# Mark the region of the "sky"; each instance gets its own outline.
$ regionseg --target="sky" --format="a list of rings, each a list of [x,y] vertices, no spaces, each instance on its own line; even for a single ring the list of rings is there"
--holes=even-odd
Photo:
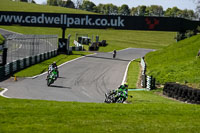
[[[120,6],[124,4],[126,4],[130,7],[128,8],[137,7],[139,5],[144,5],[148,6],[153,5],[161,5],[164,9],[165,10],[170,7],[171,8],[175,6],[179,7],[178,8],[183,10],[184,9],[190,9],[195,11],[196,7],[196,5],[194,1],[195,0],[89,0],[91,1],[97,5],[100,3],[105,4],[111,3],[115,5]],[[34,0],[36,3],[41,4],[47,1],[48,0]]]

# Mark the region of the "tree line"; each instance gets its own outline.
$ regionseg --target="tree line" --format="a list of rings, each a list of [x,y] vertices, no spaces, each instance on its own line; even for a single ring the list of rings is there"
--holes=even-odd
[[[69,0],[64,0],[66,1],[60,0],[47,0],[47,3],[48,5],[65,7],[70,8],[74,8],[92,12],[98,13],[106,15],[117,15],[136,16],[159,16],[178,17],[190,19],[197,19],[199,15],[192,10],[190,10],[186,9],[182,10],[176,7],[169,8],[166,10],[164,10],[162,6],[156,5],[147,6],[143,5],[135,7],[130,8],[127,4],[123,4],[122,6],[117,6],[113,4],[103,4],[95,5],[92,1],[86,0],[73,0],[75,1]],[[196,0],[199,1],[199,6],[200,4],[200,0]]]
[[[156,5],[147,6],[143,5],[135,7],[130,8],[127,4],[123,4],[122,6],[118,6],[111,4],[103,4],[95,5],[92,1],[88,0],[47,0],[47,5],[64,7],[69,8],[74,8],[92,12],[98,13],[106,15],[117,15],[136,16],[158,16],[177,17],[189,19],[196,19],[200,17],[200,15],[197,14],[200,13],[200,0],[193,0],[196,4],[197,5],[196,9],[196,13],[195,11],[186,9],[182,10],[176,7],[169,8],[165,10],[164,10],[162,6]],[[34,0],[18,0],[21,1],[26,2],[30,2],[35,3]]]

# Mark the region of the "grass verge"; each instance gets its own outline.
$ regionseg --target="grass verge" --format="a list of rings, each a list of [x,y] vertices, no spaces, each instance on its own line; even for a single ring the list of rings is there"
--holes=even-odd
[[[129,66],[128,70],[127,81],[130,89],[134,89],[137,88],[137,84],[140,70],[140,59],[135,59],[137,60],[132,61]]]
[[[200,106],[197,105],[185,104],[174,101],[161,97],[153,92],[142,91],[140,92],[129,92],[134,97],[128,99],[133,104],[109,104],[89,103],[67,102],[46,101],[36,100],[8,99],[0,97],[0,117],[1,115],[0,124],[0,132],[13,132],[17,133],[26,132],[32,133],[33,132],[60,132],[58,133],[71,132],[77,133],[84,132],[94,132],[98,133],[109,132],[114,132],[119,133],[123,132],[146,133],[172,133],[176,132],[187,133],[198,133],[200,128]]]
[[[31,77],[42,73],[48,70],[48,66],[54,62],[55,60],[57,65],[63,64],[65,62],[72,60],[76,58],[90,54],[92,54],[88,52],[74,51],[73,50],[73,55],[66,55],[62,54],[52,58],[44,61],[38,64],[36,64],[21,71],[14,74],[14,76],[21,77]]]

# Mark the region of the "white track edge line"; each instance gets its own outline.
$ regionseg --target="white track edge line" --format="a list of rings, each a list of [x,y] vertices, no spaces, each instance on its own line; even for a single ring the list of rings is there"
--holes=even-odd
[[[126,82],[128,70],[130,63],[134,60],[136,59],[134,59],[130,61],[127,66],[125,71],[123,79],[121,85],[122,85]]]
[[[2,88],[4,89],[0,92],[0,96],[1,96],[5,98],[11,98],[9,97],[4,95],[5,92],[9,90],[6,88]]]

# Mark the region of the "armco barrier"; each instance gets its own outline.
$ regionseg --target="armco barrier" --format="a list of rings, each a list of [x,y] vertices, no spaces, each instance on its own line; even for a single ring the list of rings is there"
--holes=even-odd
[[[178,100],[185,102],[191,103],[200,104],[200,89],[196,89],[189,87],[185,85],[181,85],[176,83],[166,83],[163,90],[163,94],[169,97],[171,97]]]
[[[45,60],[55,56],[57,55],[57,50],[53,50],[53,51],[48,52],[40,54],[39,54],[35,56],[28,57],[21,59],[8,63],[5,65],[0,67],[0,81],[10,76],[16,72],[30,66]]]

